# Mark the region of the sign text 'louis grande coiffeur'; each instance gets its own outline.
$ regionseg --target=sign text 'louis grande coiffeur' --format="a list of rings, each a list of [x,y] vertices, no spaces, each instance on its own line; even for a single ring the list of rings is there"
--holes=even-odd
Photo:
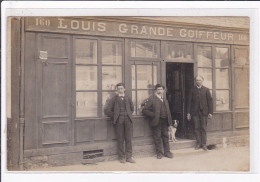
[[[225,31],[214,30],[193,28],[179,27],[175,27],[170,25],[157,25],[125,22],[98,20],[91,19],[91,20],[69,18],[51,17],[27,17],[26,20],[26,31],[42,31],[71,33],[91,35],[114,36],[120,37],[143,38],[151,39],[174,40],[186,41],[205,42],[215,42],[219,43],[240,44],[248,44],[249,40],[249,37],[247,33],[241,33]]]

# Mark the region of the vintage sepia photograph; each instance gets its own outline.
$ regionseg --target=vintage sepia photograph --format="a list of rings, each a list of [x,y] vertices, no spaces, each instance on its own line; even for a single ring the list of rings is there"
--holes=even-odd
[[[250,172],[249,109],[250,29],[250,18],[245,16],[81,16],[12,16],[7,19],[7,126],[7,171],[62,171],[69,172],[78,171],[89,172],[93,171],[166,172],[207,172],[211,171],[234,172]]]

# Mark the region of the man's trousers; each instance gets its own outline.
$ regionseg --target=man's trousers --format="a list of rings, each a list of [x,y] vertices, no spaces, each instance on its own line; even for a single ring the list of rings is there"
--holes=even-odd
[[[131,121],[128,116],[119,116],[118,120],[115,126],[116,132],[118,149],[118,153],[119,159],[123,159],[125,157],[127,159],[132,157],[132,136],[133,126]],[[124,144],[125,142],[125,146],[124,148]],[[125,147],[125,151],[124,149]]]
[[[170,151],[169,141],[168,126],[168,120],[166,119],[160,119],[159,124],[157,126],[153,127],[152,128],[154,141],[157,155],[159,154],[163,154],[163,150],[161,149],[164,149],[164,154]]]
[[[207,135],[206,137],[207,121],[207,116],[205,116],[201,113],[198,114],[193,116],[193,118],[195,129],[195,135],[197,142],[198,145],[206,145]]]

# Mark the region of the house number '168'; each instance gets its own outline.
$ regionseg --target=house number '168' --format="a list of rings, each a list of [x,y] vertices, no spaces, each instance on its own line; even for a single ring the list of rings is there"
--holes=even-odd
[[[36,26],[50,26],[50,20],[45,18],[37,18],[34,20],[36,20],[35,24],[36,22]]]

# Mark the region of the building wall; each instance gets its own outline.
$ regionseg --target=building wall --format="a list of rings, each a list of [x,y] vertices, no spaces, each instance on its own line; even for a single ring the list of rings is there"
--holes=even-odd
[[[248,29],[250,25],[250,21],[249,17],[179,17],[175,16],[177,17],[144,17],[146,18],[137,17],[135,18],[142,19],[161,20],[165,21],[174,22],[190,23],[197,24],[209,25],[216,26],[230,27],[237,28],[246,28]]]

